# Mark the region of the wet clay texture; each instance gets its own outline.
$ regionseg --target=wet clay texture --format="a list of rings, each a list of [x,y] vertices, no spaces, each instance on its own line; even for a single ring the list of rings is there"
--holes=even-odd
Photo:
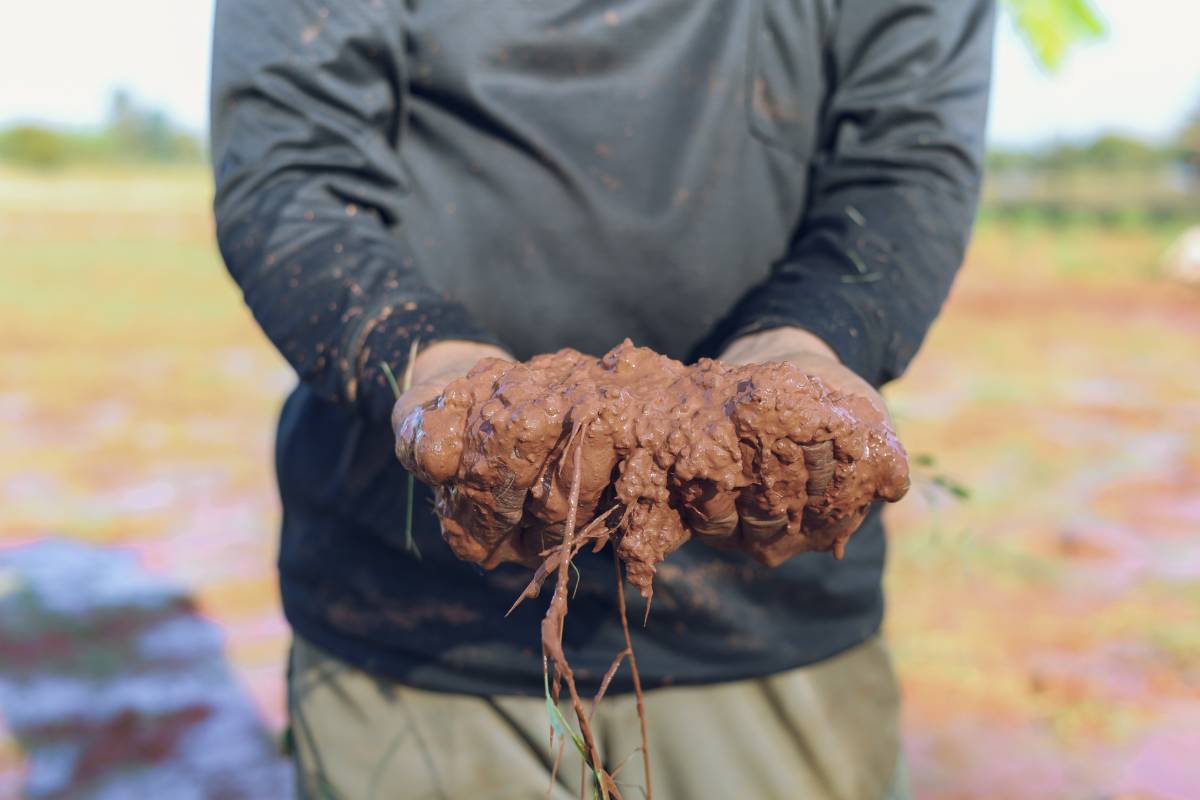
[[[460,558],[490,568],[509,560],[540,567],[532,592],[560,563],[564,533],[573,538],[572,552],[591,542],[598,551],[611,540],[629,580],[649,599],[656,564],[693,537],[745,551],[769,566],[804,551],[831,551],[839,557],[874,500],[898,500],[908,488],[907,457],[885,418],[864,398],[840,394],[786,362],[736,366],[705,359],[690,367],[626,341],[599,359],[568,349],[520,363],[486,359],[400,423],[396,451],[406,468],[434,488],[444,539]]]

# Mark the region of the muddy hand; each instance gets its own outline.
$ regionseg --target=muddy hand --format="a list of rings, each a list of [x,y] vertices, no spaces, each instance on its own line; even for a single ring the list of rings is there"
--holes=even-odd
[[[803,551],[832,550],[839,558],[846,541],[864,520],[870,504],[841,478],[834,441],[818,441],[777,448],[771,453],[743,453],[758,462],[758,469],[771,480],[739,491],[735,497],[717,496],[696,507],[691,520],[693,530],[712,543],[740,548],[764,565],[775,566]],[[833,351],[820,338],[797,328],[781,328],[740,338],[728,347],[720,360],[736,364],[787,362],[846,398],[844,404],[864,428],[864,439],[885,450],[885,468],[878,481],[879,498],[897,501],[908,487],[906,456],[894,434],[884,400],[872,386],[840,363]]]
[[[472,438],[470,427],[481,423],[469,413],[487,397],[474,395],[479,386],[492,386],[492,380],[511,365],[511,357],[497,348],[466,342],[444,342],[433,345],[419,356],[414,368],[412,385],[395,403],[392,419],[398,459],[415,477],[434,488],[435,505],[444,538],[458,558],[490,568],[508,561],[535,566],[540,563],[541,540],[529,532],[525,511],[528,483],[506,469],[502,459],[480,458],[480,451],[464,452],[464,443]],[[537,463],[549,457],[551,443],[547,443]],[[467,381],[467,375],[484,380]]]
[[[391,419],[396,441],[395,446],[396,455],[404,467],[425,483],[436,485],[448,480],[456,473],[461,453],[461,436],[426,436],[429,426],[442,428],[455,425],[455,416],[465,416],[465,408],[470,406],[469,399],[463,398],[463,410],[460,415],[451,392],[449,400],[442,397],[450,383],[466,375],[475,365],[486,359],[512,360],[506,352],[494,346],[466,341],[448,340],[433,343],[419,354],[412,368],[410,385],[395,402]],[[457,443],[457,450],[447,444]]]

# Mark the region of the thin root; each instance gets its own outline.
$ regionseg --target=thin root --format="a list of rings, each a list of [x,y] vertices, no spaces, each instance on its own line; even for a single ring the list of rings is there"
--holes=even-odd
[[[639,673],[631,639],[626,610],[625,594],[621,571],[620,561],[614,548],[613,555],[617,584],[618,606],[630,664],[632,681],[634,686],[641,735],[646,798],[652,800],[652,789],[650,755],[643,694]],[[648,619],[649,607],[648,600],[646,615]]]
[[[537,597],[547,577],[560,566],[565,551],[565,539],[564,542],[540,552],[544,559],[535,572],[529,583],[506,613],[507,618],[525,599]],[[571,553],[571,559],[580,550],[585,543],[596,536],[595,532],[618,506],[613,506],[592,520],[579,534]]]
[[[568,600],[569,573],[568,564],[575,551],[575,531],[578,508],[582,463],[580,441],[574,461],[572,481],[560,559],[558,563],[555,589],[542,624],[543,653],[553,662],[555,670],[555,688],[561,681],[566,683],[584,744],[585,760],[596,776],[601,796],[606,800],[622,800],[622,795],[612,778],[604,769],[588,718],[578,693],[573,673],[562,647],[562,638]],[[571,440],[578,434],[582,438],[582,424],[579,430],[572,432]]]

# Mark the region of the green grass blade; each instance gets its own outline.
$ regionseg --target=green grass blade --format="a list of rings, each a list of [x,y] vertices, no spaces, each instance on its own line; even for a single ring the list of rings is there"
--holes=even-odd
[[[418,560],[422,559],[421,552],[415,541],[413,534],[414,479],[410,472],[407,476],[407,489],[405,519],[405,547],[406,551],[411,552]]]
[[[560,737],[571,739],[580,755],[586,763],[588,759],[586,746],[580,735],[574,730],[552,698],[549,690],[548,679],[548,674],[544,672],[544,693],[547,712],[554,729]],[[593,799],[607,800],[609,795],[604,789],[598,766],[594,766],[592,772],[595,783],[593,790]]]
[[[381,361],[380,366],[389,385],[393,393],[395,399],[399,399],[402,392],[397,382],[393,372],[388,363]]]
[[[576,733],[551,697],[548,682],[548,675],[544,673],[544,690],[546,707],[552,725],[560,736],[571,739],[582,757],[587,760],[586,748],[580,735]]]
[[[412,553],[416,558],[421,559],[421,554],[413,535],[414,478],[410,472],[406,477],[405,543],[406,551]],[[395,398],[399,399],[402,391],[389,364],[381,361],[380,366]],[[411,381],[411,369],[405,369],[405,383],[403,390],[407,390]]]

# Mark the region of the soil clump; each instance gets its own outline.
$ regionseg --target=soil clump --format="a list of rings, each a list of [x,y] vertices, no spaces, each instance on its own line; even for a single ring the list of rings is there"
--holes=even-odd
[[[562,645],[571,560],[583,547],[613,545],[619,609],[626,640],[591,703],[593,710],[624,659],[629,659],[638,705],[647,796],[652,797],[642,693],[626,617],[621,573],[650,602],[656,565],[693,537],[718,546],[740,548],[764,564],[774,565],[802,551],[832,551],[838,558],[875,500],[898,500],[908,489],[907,458],[885,417],[867,399],[834,391],[786,362],[736,366],[705,358],[691,367],[626,341],[599,359],[566,349],[518,363],[488,358],[399,422],[396,451],[406,469],[433,488],[443,536],[458,557],[491,568],[509,560],[536,568],[532,580],[513,605],[537,595],[548,577],[556,576],[541,634],[548,697],[554,711],[564,682],[580,729],[578,739],[551,713],[561,752],[567,737],[573,737],[602,797],[622,797],[613,776],[605,769]]]

